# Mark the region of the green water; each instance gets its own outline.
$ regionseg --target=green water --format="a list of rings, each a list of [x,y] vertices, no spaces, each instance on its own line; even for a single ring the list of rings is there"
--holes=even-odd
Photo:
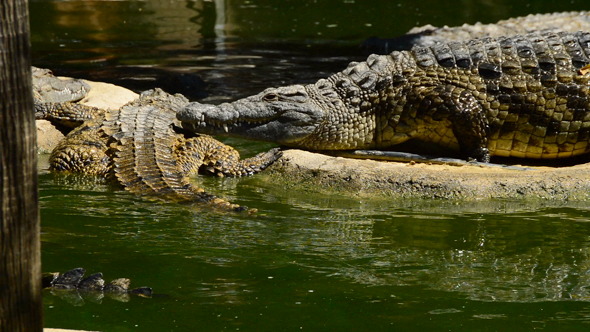
[[[205,181],[209,188],[248,206],[255,206],[264,211],[257,217],[213,214],[177,204],[154,204],[123,192],[100,186],[87,190],[57,180],[46,174],[42,178],[43,268],[55,269],[84,266],[111,277],[128,276],[135,286],[149,285],[162,295],[151,299],[133,298],[126,304],[107,299],[100,304],[88,302],[77,308],[57,297],[45,295],[46,325],[112,331],[168,331],[239,329],[254,330],[293,330],[300,329],[361,330],[387,329],[501,330],[516,326],[527,328],[583,329],[590,327],[590,236],[589,211],[580,204],[522,206],[514,202],[493,202],[462,204],[440,201],[390,202],[290,192],[253,179]]]
[[[124,303],[107,298],[98,303],[88,299],[78,303],[44,292],[45,326],[106,331],[327,330],[410,330],[479,331],[528,330],[585,331],[590,329],[590,209],[585,202],[561,202],[482,201],[467,203],[440,200],[392,201],[385,198],[363,198],[352,195],[330,195],[274,185],[272,179],[265,175],[239,179],[199,179],[209,191],[261,211],[257,217],[231,214],[216,214],[193,206],[150,201],[92,179],[75,179],[46,173],[41,162],[40,181],[43,271],[63,271],[80,265],[91,272],[102,271],[106,278],[130,277],[134,286],[151,286],[157,295],[150,299],[135,297]],[[159,86],[193,93],[192,97],[217,102],[251,94],[270,86],[313,81],[343,68],[350,60],[364,58],[357,46],[367,36],[393,37],[418,24],[452,25],[478,21],[490,22],[531,12],[584,9],[584,2],[457,1],[452,7],[441,2],[389,1],[102,1],[30,1],[34,64],[60,73],[114,82],[139,90]],[[263,150],[269,146],[234,139],[229,141],[247,155]]]

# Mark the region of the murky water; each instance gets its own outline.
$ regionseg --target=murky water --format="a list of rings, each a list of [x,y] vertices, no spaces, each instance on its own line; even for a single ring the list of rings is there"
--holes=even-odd
[[[290,330],[438,330],[493,331],[510,329],[587,330],[590,324],[590,210],[584,202],[553,202],[487,201],[467,203],[436,200],[398,201],[318,194],[277,187],[265,175],[241,179],[199,179],[208,190],[261,211],[257,217],[211,213],[192,206],[149,201],[92,179],[81,180],[40,172],[43,270],[62,271],[79,266],[104,273],[106,278],[131,277],[133,286],[152,286],[158,295],[150,299],[132,297],[128,303],[106,298],[98,303],[88,298],[77,302],[44,293],[45,326],[107,331]],[[30,1],[34,64],[62,74],[113,82],[139,90],[157,86],[213,102],[247,96],[269,86],[310,82],[343,68],[349,61],[365,57],[357,46],[367,36],[396,36],[417,24],[452,25],[481,20],[487,22],[530,12],[583,9],[582,1],[515,3],[507,1],[461,1],[452,6],[442,3],[332,0],[320,1]],[[231,139],[246,155],[265,149],[268,145]]]

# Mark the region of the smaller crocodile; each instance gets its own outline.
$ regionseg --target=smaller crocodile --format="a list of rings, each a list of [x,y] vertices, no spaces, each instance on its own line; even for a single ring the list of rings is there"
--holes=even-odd
[[[72,304],[79,306],[84,304],[84,298],[95,302],[100,302],[105,295],[118,301],[125,302],[129,301],[130,294],[142,297],[152,297],[154,291],[149,287],[141,287],[130,289],[130,279],[126,278],[118,278],[106,283],[101,272],[95,273],[85,277],[86,270],[83,268],[75,268],[63,273],[56,272],[50,273],[44,273],[42,279],[42,287],[45,289],[50,289],[52,294],[60,297]]]
[[[190,183],[187,177],[200,171],[221,176],[245,176],[259,172],[280,157],[280,151],[276,149],[242,160],[236,150],[206,135],[189,135],[174,124],[177,111],[189,103],[182,95],[170,95],[159,89],[143,92],[138,99],[116,110],[105,110],[74,103],[35,103],[36,119],[47,119],[61,128],[75,128],[59,143],[50,156],[50,170],[102,176],[115,179],[128,191],[143,195],[152,195],[178,201],[201,202],[218,209],[242,211],[247,209],[210,194]]]
[[[442,42],[447,43],[453,41],[463,41],[478,38],[488,37],[497,38],[508,35],[525,34],[535,31],[555,32],[560,31],[568,32],[585,31],[590,31],[590,11],[573,11],[542,14],[534,14],[502,20],[491,24],[478,23],[471,25],[466,24],[454,27],[438,27],[427,25],[413,28],[404,35],[394,38],[381,39],[375,37],[367,39],[362,43],[361,48],[368,54],[374,53],[384,55],[393,51],[408,50],[415,46],[431,46]]]
[[[88,94],[90,87],[87,83],[79,79],[61,79],[53,75],[51,70],[42,68],[32,67],[32,75],[33,95],[35,102],[53,102],[57,103],[70,102],[75,102],[81,100]]]

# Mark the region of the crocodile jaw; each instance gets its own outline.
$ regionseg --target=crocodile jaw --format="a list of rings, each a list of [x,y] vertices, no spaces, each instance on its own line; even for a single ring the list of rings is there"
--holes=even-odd
[[[272,89],[268,89],[257,95],[217,106],[194,102],[189,104],[176,115],[181,122],[184,129],[207,134],[236,136],[265,141],[269,141],[289,146],[298,146],[301,141],[315,132],[325,117],[325,111],[320,107],[308,96],[305,87],[299,85]]]

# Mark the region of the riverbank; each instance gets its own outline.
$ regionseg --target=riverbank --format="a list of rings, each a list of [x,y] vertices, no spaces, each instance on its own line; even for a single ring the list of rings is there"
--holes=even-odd
[[[274,182],[302,190],[345,193],[358,196],[382,196],[394,198],[431,198],[469,200],[492,199],[531,199],[554,200],[586,200],[590,198],[590,163],[565,167],[538,167],[508,168],[471,165],[460,166],[419,163],[410,163],[355,159],[329,156],[300,150],[287,150],[279,161],[271,166],[264,174]]]

